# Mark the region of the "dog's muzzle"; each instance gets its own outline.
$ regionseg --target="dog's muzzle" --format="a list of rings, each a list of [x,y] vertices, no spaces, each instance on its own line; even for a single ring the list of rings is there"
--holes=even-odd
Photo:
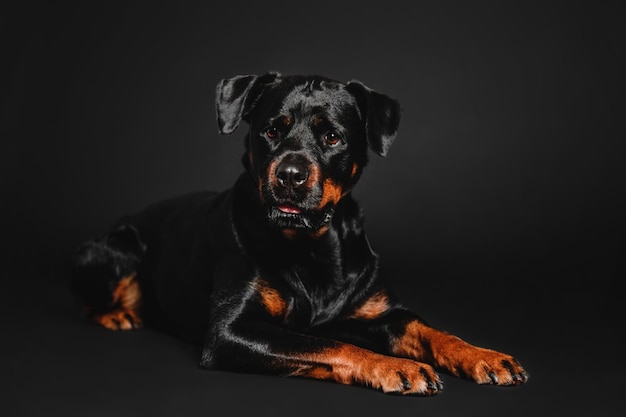
[[[269,185],[273,199],[278,204],[284,203],[302,207],[307,207],[311,208],[312,199],[315,198],[315,189],[319,187],[319,168],[304,152],[289,152],[277,158],[270,165],[268,169]]]
[[[281,228],[306,229],[313,230],[318,229],[328,222],[332,216],[332,209],[321,209],[320,204],[323,187],[320,180],[320,168],[305,152],[291,151],[277,158],[268,167],[268,185],[265,189],[268,193],[265,199],[268,203],[269,216],[273,223]]]

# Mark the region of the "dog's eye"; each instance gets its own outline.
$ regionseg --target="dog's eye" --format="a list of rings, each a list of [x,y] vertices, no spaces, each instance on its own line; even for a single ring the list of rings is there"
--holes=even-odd
[[[266,129],[265,134],[269,139],[274,139],[279,136],[278,135],[279,133],[277,128],[273,126]]]
[[[333,132],[328,132],[324,137],[324,139],[325,143],[332,147],[337,146],[340,142],[341,138],[340,137],[337,133]]]

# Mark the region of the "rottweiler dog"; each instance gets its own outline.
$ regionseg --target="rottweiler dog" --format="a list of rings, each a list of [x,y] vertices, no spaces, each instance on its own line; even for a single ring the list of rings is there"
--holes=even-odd
[[[356,81],[344,83],[320,76],[271,74],[242,75],[220,81],[216,90],[217,125],[221,134],[231,134],[243,120],[250,126],[244,138],[243,172],[230,189],[222,192],[197,192],[162,201],[115,222],[109,231],[80,245],[74,255],[72,285],[91,319],[109,329],[134,329],[152,323],[198,343],[202,353],[198,363],[202,368],[314,378],[370,387],[388,393],[434,395],[444,388],[436,369],[483,384],[506,386],[523,384],[529,377],[518,361],[510,355],[469,344],[455,336],[429,326],[413,312],[403,306],[378,275],[378,255],[372,250],[363,227],[363,215],[351,193],[367,164],[369,151],[385,157],[396,135],[401,113],[399,102]]]

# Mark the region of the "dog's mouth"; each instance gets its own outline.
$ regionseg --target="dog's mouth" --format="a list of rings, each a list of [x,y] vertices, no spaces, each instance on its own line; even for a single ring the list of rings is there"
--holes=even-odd
[[[261,183],[259,188],[261,198],[267,209],[268,219],[273,226],[283,230],[301,230],[315,232],[322,228],[326,228],[333,215],[335,203],[332,199],[325,198],[324,189],[319,166],[312,162],[311,158],[304,154],[291,152],[273,160],[267,168],[267,176]]]
[[[304,230],[315,231],[327,225],[330,221],[333,215],[334,209],[330,207],[321,210],[317,209],[309,209],[289,203],[280,203],[268,208],[268,218],[274,225],[280,229]]]
[[[302,209],[300,207],[290,204],[281,204],[277,206],[277,209],[281,212],[287,214],[295,215],[299,215],[302,213]]]

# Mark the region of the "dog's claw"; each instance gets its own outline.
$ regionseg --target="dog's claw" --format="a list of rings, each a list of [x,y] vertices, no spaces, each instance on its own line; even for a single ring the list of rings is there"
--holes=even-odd
[[[412,386],[411,383],[402,373],[398,372],[399,377],[400,376],[402,384],[403,390],[407,391],[411,389]]]
[[[491,371],[488,373],[490,380],[491,378],[492,383],[496,385],[498,384],[499,380],[495,372]],[[515,380],[515,377],[514,378]]]
[[[131,315],[127,313],[124,316],[127,320],[133,330],[137,328],[135,321]]]
[[[443,390],[443,383],[438,379],[434,381],[433,381],[429,379],[427,385],[428,389],[431,390],[435,392],[442,390]]]
[[[520,384],[526,382],[528,378],[528,374],[525,371],[517,372],[514,367],[512,363],[506,360],[502,360],[502,365],[507,369],[508,369],[511,374],[512,380],[513,380],[513,384]],[[514,363],[518,366],[520,366],[518,361],[514,360]]]

